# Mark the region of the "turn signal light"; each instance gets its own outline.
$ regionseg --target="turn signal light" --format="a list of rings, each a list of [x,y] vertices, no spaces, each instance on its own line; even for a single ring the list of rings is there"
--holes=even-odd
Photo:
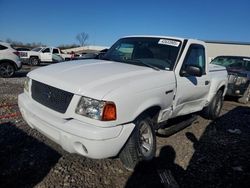
[[[103,110],[102,121],[109,121],[116,120],[116,108],[115,104],[111,102],[107,102],[105,105]]]
[[[12,52],[17,56],[20,56],[20,53],[17,51]]]

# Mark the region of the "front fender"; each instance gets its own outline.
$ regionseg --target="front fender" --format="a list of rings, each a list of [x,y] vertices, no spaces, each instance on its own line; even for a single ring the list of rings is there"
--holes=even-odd
[[[117,101],[116,105],[117,105],[118,118],[117,122],[120,123],[132,122],[133,121],[141,114],[147,110],[152,107],[159,107],[159,109],[164,110],[168,108],[172,105],[173,101],[174,93],[174,88],[173,90],[174,85],[172,85],[170,91],[173,91],[171,92],[166,94],[166,87],[156,88],[158,89],[153,89],[149,91],[128,96],[122,98],[124,99]]]

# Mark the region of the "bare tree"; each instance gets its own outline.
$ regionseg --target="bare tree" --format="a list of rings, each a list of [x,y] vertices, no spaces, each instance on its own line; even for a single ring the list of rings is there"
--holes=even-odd
[[[83,32],[81,33],[80,33],[76,35],[76,39],[80,44],[80,46],[82,46],[86,45],[86,42],[89,37],[89,35],[87,33]]]

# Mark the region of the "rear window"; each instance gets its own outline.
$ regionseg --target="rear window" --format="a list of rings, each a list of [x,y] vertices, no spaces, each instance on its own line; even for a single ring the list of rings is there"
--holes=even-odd
[[[0,45],[0,50],[3,50],[8,49],[6,46]]]

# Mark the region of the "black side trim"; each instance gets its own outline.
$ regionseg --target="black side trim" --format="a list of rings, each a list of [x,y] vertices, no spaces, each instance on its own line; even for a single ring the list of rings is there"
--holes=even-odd
[[[221,71],[225,71],[227,69],[219,69],[217,70],[209,70],[209,72],[216,72]]]
[[[173,92],[173,90],[169,90],[165,92],[166,95]]]

